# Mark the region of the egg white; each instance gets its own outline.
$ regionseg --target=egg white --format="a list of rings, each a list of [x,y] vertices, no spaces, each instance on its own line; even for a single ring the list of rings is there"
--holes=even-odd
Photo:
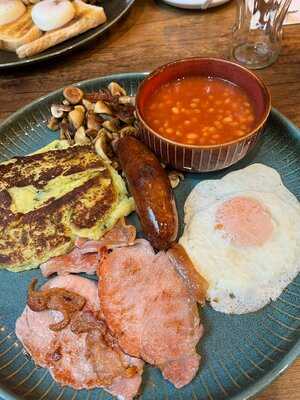
[[[37,27],[41,30],[46,32],[61,28],[64,26],[74,18],[76,13],[76,10],[71,1],[67,0],[43,0],[34,5],[31,11],[32,20]]]
[[[300,270],[300,205],[295,196],[284,186],[278,173],[273,169],[261,164],[254,164],[246,168],[230,173],[220,180],[203,181],[196,186],[187,199],[185,206],[185,230],[180,242],[185,248],[200,273],[209,283],[207,297],[214,309],[227,313],[235,313],[240,314],[258,310],[279,296],[283,290],[294,278]],[[242,246],[236,245],[228,238],[224,237],[224,232],[215,229],[215,219],[218,208],[226,201],[238,196],[243,196],[257,200],[265,207],[271,217],[273,228],[272,237],[260,246]]]
[[[0,0],[0,26],[12,23],[17,20],[26,12],[26,8],[24,4],[23,4],[21,0]]]

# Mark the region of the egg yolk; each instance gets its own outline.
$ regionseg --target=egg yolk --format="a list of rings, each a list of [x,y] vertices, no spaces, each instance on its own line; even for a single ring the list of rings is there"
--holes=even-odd
[[[239,196],[226,201],[219,207],[216,213],[215,225],[215,229],[224,231],[225,237],[230,238],[235,245],[244,246],[261,246],[270,239],[273,231],[273,226],[270,214],[268,212],[257,200],[247,197]]]

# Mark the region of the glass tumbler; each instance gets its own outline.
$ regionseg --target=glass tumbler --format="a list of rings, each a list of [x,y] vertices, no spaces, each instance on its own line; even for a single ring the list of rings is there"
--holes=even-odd
[[[239,63],[251,69],[258,69],[263,68],[273,63],[277,58],[280,52],[282,37],[282,28],[284,20],[291,2],[291,0],[236,0],[237,10],[236,22],[233,31],[231,53],[232,58]]]

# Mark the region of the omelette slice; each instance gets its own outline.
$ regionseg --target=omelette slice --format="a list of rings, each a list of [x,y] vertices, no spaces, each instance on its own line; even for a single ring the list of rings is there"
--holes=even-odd
[[[0,268],[5,268],[14,272],[35,268],[52,257],[67,253],[73,248],[75,239],[79,237],[96,240],[102,237],[104,233],[111,229],[120,218],[129,214],[134,208],[133,198],[129,198],[124,181],[112,167],[102,161],[90,145],[69,147],[63,142],[55,141],[50,145],[34,154],[23,157],[18,157],[0,164]]]

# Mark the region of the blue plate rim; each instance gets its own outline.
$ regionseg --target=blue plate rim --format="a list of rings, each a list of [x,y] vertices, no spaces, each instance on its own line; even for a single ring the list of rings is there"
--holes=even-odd
[[[248,400],[257,395],[273,382],[277,378],[300,356],[300,336],[299,338],[283,358],[268,372],[262,377],[258,379],[247,387],[237,394],[228,398],[227,400]],[[102,79],[114,81],[121,79],[131,79],[143,78],[147,76],[150,72],[132,72],[128,73],[120,73],[100,76],[96,78],[88,79],[73,84],[80,87],[87,84],[96,84]],[[39,103],[47,100],[51,97],[63,92],[63,88],[61,88],[56,90],[38,98],[29,104],[23,107],[4,120],[0,125],[0,132],[4,130],[5,126],[11,123],[29,109]],[[273,106],[270,115],[282,121],[288,126],[290,130],[296,131],[297,140],[300,142],[300,129],[286,117],[276,109]],[[25,399],[13,393],[5,388],[4,389],[0,381],[0,395],[5,400],[23,400]]]

